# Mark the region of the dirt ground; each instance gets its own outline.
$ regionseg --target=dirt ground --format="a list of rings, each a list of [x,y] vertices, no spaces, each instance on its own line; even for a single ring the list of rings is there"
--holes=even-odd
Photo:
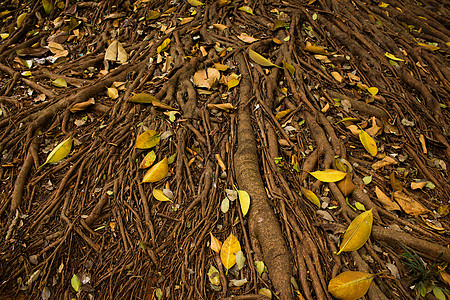
[[[450,39],[450,10],[444,1],[276,0],[174,0],[22,1],[0,1],[0,221],[0,298],[5,299],[350,299],[445,299],[450,297],[449,173]]]

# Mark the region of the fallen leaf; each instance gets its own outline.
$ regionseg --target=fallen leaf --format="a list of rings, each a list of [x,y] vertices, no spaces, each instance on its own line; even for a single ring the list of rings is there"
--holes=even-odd
[[[162,202],[172,202],[164,193],[162,190],[157,189],[153,189],[152,193],[155,199]]]
[[[229,199],[228,198],[224,198],[221,203],[221,209],[222,213],[227,213],[229,209],[230,203]]]
[[[424,180],[420,181],[416,181],[411,183],[411,187],[413,190],[417,189],[421,189],[427,185],[427,184],[431,182],[430,181]]]
[[[188,23],[194,20],[194,17],[185,17],[187,18],[182,18],[180,24],[181,25],[187,24]]]
[[[227,239],[224,242],[221,249],[220,254],[221,259],[222,263],[226,269],[226,274],[228,274],[228,270],[235,265],[236,261],[236,255],[241,249],[240,243],[239,242],[237,238],[231,233]]]
[[[156,155],[154,151],[153,150],[146,154],[146,155],[143,159],[140,165],[139,164],[139,169],[144,169],[148,168],[153,164],[156,159]]]
[[[328,53],[328,52],[324,47],[313,45],[310,43],[308,41],[304,49],[306,51],[314,53],[327,55]]]
[[[392,60],[397,61],[405,61],[402,59],[398,58],[394,55],[388,52],[386,52],[385,55],[386,57]]]
[[[196,86],[209,89],[217,85],[218,82],[220,78],[220,72],[215,68],[207,68],[207,72],[203,69],[197,71],[193,76],[193,82]]]
[[[353,192],[356,188],[355,184],[352,181],[351,175],[349,174],[347,174],[343,180],[337,182],[337,185],[340,190],[345,197],[346,197],[353,193]]]
[[[346,127],[348,128],[346,129],[349,129],[352,133],[354,135],[358,135],[358,137],[361,132],[361,129],[357,127],[359,126],[354,125],[350,125]]]
[[[204,5],[205,4],[198,0],[187,0],[189,4],[193,5],[191,6],[195,6],[195,7]]]
[[[221,24],[213,24],[213,27],[221,31],[222,31],[228,28],[228,26]]]
[[[274,64],[269,60],[264,57],[258,53],[251,49],[249,49],[249,55],[251,59],[257,63],[262,66],[270,67],[274,66],[280,68],[282,68]]]
[[[293,77],[295,73],[295,67],[292,65],[284,61],[282,61],[283,65],[289,72]]]
[[[246,43],[250,44],[259,40],[260,39],[254,38],[254,37],[242,34],[238,36],[237,37],[237,38]]]
[[[52,12],[54,5],[53,0],[42,0],[44,10],[46,14],[50,14]]]
[[[85,110],[86,109],[90,106],[94,104],[95,104],[95,102],[94,98],[90,98],[88,101],[77,103],[72,106],[69,110],[73,113],[74,113]]]
[[[394,191],[393,196],[394,200],[397,202],[404,212],[410,215],[417,216],[421,215],[422,214],[430,213],[430,210],[425,207],[419,202],[411,198],[401,191]]]
[[[266,269],[266,267],[263,261],[255,261],[254,263],[257,270],[258,275],[261,276],[264,272]]]
[[[234,87],[238,85],[239,85],[240,81],[239,79],[234,79],[234,78],[230,80],[227,83],[228,90],[229,90]]]
[[[213,104],[209,103],[211,104],[207,104],[207,108],[210,109],[219,109],[227,111],[237,109],[231,103],[227,103]]]
[[[432,51],[435,51],[440,49],[440,47],[424,43],[423,43],[416,41],[418,44],[419,45],[423,47],[427,48]]]
[[[239,200],[243,217],[247,214],[250,206],[250,198],[249,194],[245,191],[241,190],[236,191],[238,192]]]
[[[220,71],[226,71],[229,67],[225,65],[218,63],[214,63],[214,68],[215,68]]]
[[[165,158],[159,162],[151,167],[145,174],[141,183],[148,182],[156,182],[162,179],[167,175],[168,171],[168,161],[167,157],[163,157]]]
[[[170,110],[176,110],[176,109],[161,102],[158,99],[151,95],[146,93],[139,93],[134,95],[128,99],[129,102],[138,103],[151,104],[156,107],[163,109]]]
[[[277,112],[277,114],[275,116],[276,119],[279,120],[283,118],[293,110],[290,109],[286,109],[288,110],[285,110]]]
[[[346,252],[358,250],[360,248],[365,244],[369,237],[372,229],[373,217],[372,213],[372,209],[362,213],[355,218],[351,223],[344,234],[338,255],[342,252]]]
[[[27,13],[23,13],[17,17],[17,21],[16,22],[17,28],[19,28],[26,17],[27,15]]]
[[[338,72],[334,71],[332,73],[331,71],[331,75],[335,78],[334,79],[341,83],[343,80],[343,78]]]
[[[160,53],[164,51],[169,47],[171,40],[168,38],[166,39],[162,42],[160,46],[157,47],[157,53]]]
[[[59,161],[66,157],[69,154],[72,147],[72,138],[70,137],[65,140],[57,145],[50,153],[47,158],[44,164],[39,167],[40,168],[49,163],[54,163]]]
[[[156,19],[161,16],[161,13],[157,11],[152,10],[148,12],[146,16],[146,20],[151,20]]]
[[[373,156],[376,156],[378,152],[377,153],[377,146],[374,140],[368,133],[363,130],[361,130],[361,132],[359,134],[359,138],[362,144],[367,151],[368,152]]]
[[[343,179],[347,174],[347,173],[332,169],[326,169],[322,171],[309,172],[310,175],[323,182],[336,182]]]
[[[120,63],[124,63],[128,60],[128,56],[121,43],[116,40],[111,43],[108,47],[105,54],[105,60],[116,61]]]
[[[371,175],[370,175],[363,177],[362,180],[366,186],[367,185],[370,184],[372,182],[372,178],[373,176]]]
[[[315,194],[315,193],[310,190],[303,187],[300,187],[302,194],[311,202],[319,208],[321,207],[321,204],[319,199]]]
[[[372,168],[375,170],[381,169],[382,167],[387,166],[394,164],[397,164],[397,161],[391,157],[389,156],[385,156],[382,160],[375,162],[377,163],[372,164]]]
[[[401,183],[397,180],[395,176],[395,172],[391,172],[390,177],[390,182],[394,192],[398,191],[402,191],[403,188]]]
[[[71,285],[73,289],[77,292],[79,292],[81,288],[81,283],[79,279],[76,274],[73,274],[72,278],[71,279]]]
[[[241,6],[243,7],[239,7],[238,10],[245,12],[249,14],[253,15],[253,11],[251,7],[247,6]]]
[[[135,148],[142,149],[148,149],[154,147],[159,143],[160,139],[160,134],[153,130],[147,130],[138,136],[136,140]]]
[[[258,290],[258,294],[262,295],[270,299],[272,299],[272,293],[269,289],[265,288],[262,288]]]
[[[367,88],[367,90],[370,94],[374,96],[378,93],[379,89],[375,87],[371,87]]]
[[[359,202],[355,202],[354,207],[355,205],[355,208],[361,211],[366,211],[366,210],[365,206],[361,203]]]
[[[328,291],[335,297],[339,299],[348,300],[355,300],[360,298],[364,296],[367,292],[373,280],[374,275],[368,273],[355,271],[346,271],[331,279],[328,285]]]
[[[221,247],[222,247],[222,243],[211,233],[210,232],[211,241],[210,248],[217,253],[220,253]]]
[[[240,270],[244,267],[246,259],[243,252],[241,251],[243,250],[239,250],[236,255],[236,263],[238,267],[239,271]]]
[[[378,199],[381,202],[385,209],[389,210],[390,211],[397,210],[401,210],[399,206],[396,202],[393,201],[376,186],[375,188],[375,192]]]
[[[67,87],[67,83],[64,79],[60,78],[58,78],[54,80],[53,79],[52,83],[54,86],[59,87]]]
[[[208,277],[211,284],[214,285],[219,286],[220,284],[220,275],[219,271],[215,267],[211,265],[208,271]]]
[[[109,87],[111,88],[107,88],[107,92],[109,97],[112,99],[117,99],[119,97],[119,93],[117,89],[113,87]]]
[[[249,281],[245,278],[243,279],[232,279],[229,281],[229,285],[230,287],[234,286],[236,287],[240,287],[247,283]]]

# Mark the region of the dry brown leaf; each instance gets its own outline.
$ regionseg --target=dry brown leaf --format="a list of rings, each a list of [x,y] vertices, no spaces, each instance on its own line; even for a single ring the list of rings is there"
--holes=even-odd
[[[395,172],[391,172],[390,177],[390,182],[394,192],[398,191],[402,191],[403,187],[401,183],[397,180],[395,176]]]
[[[337,183],[338,188],[340,189],[343,195],[347,197],[348,196],[351,194],[352,194],[356,187],[354,183],[352,181],[351,175],[349,174],[347,174],[345,178]]]
[[[406,213],[410,215],[417,216],[428,213],[431,211],[425,207],[419,202],[406,195],[406,194],[400,191],[396,191],[393,195],[394,199],[399,205],[403,210]]]
[[[207,68],[207,72],[203,69],[196,72],[193,77],[193,81],[196,86],[209,89],[215,86],[218,82],[220,78],[220,72],[215,68]]]
[[[360,131],[361,133],[361,129],[360,129],[355,125],[350,125],[346,127],[348,128],[346,129],[349,129],[352,133],[353,134],[356,136],[359,136]]]
[[[221,253],[220,252],[222,246],[222,242],[221,242],[211,233],[210,232],[211,242],[210,248],[217,253]]]
[[[105,60],[116,61],[120,63],[124,63],[128,60],[128,56],[121,43],[116,40],[111,43],[108,47],[105,54]]]
[[[254,37],[243,34],[242,34],[238,36],[237,37],[237,38],[246,43],[250,44],[259,40],[260,39],[254,38]]]
[[[425,139],[424,135],[420,134],[419,139],[419,140],[421,144],[423,153],[426,154],[427,154],[428,151],[427,150]]]
[[[399,206],[396,202],[393,201],[376,186],[375,188],[375,192],[378,199],[386,209],[390,211],[397,210],[401,210]]]
[[[235,108],[231,103],[224,103],[220,104],[208,104],[207,107],[209,109],[219,109],[227,111],[232,110],[236,109]]]
[[[430,181],[423,180],[425,181],[419,181],[413,182],[411,183],[411,187],[413,190],[417,189],[421,189],[427,185]]]
[[[90,106],[94,104],[95,104],[95,102],[94,98],[90,98],[88,101],[77,103],[72,106],[69,110],[73,113],[84,110]]]
[[[341,83],[343,80],[343,78],[338,72],[334,71],[332,73],[331,71],[331,75],[335,78],[334,79]]]
[[[221,24],[213,24],[213,28],[214,27],[219,30],[221,31],[227,29],[228,27],[228,26]]]
[[[373,164],[372,163],[372,168],[375,170],[381,169],[382,167],[394,164],[397,164],[397,161],[391,157],[389,156],[385,156],[382,160],[378,161]]]

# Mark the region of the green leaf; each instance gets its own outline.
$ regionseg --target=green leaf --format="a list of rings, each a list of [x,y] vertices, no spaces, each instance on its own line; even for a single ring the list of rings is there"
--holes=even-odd
[[[367,185],[372,182],[372,177],[374,176],[370,175],[368,176],[363,177],[363,179],[362,179],[365,185]]]
[[[76,292],[79,292],[81,287],[81,283],[76,274],[75,273],[71,279],[71,284],[73,288]]]

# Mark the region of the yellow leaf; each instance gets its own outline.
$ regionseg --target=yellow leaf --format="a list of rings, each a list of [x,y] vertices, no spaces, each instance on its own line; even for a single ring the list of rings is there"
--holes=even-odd
[[[269,60],[264,57],[258,53],[251,49],[249,49],[249,55],[251,59],[257,63],[262,66],[270,67],[274,66],[280,68],[282,68],[274,64]]]
[[[139,167],[140,169],[144,169],[148,168],[153,164],[156,159],[156,155],[154,151],[153,150],[147,154],[146,155],[142,161]]]
[[[187,0],[189,3],[190,4],[193,6],[201,6],[205,4],[198,0]]]
[[[153,189],[152,193],[155,199],[162,202],[168,202],[166,201],[172,202],[163,192],[162,190],[157,189]]]
[[[26,18],[27,14],[28,13],[22,13],[22,14],[18,16],[16,24],[17,24],[17,27],[20,27],[25,18]]]
[[[222,246],[220,253],[221,260],[223,265],[227,269],[226,274],[228,274],[228,270],[232,267],[233,267],[236,262],[236,255],[241,249],[240,243],[239,242],[237,238],[231,233],[230,235],[225,241]]]
[[[219,8],[227,5],[231,3],[231,0],[219,0]]]
[[[383,205],[385,209],[392,211],[395,210],[400,210],[400,209],[399,205],[395,202],[393,201],[376,186],[375,188],[375,192],[378,199]]]
[[[151,148],[155,146],[159,143],[160,139],[160,135],[155,131],[153,130],[149,130],[144,132],[137,137],[136,142],[135,148],[142,149],[147,149]]]
[[[1,33],[0,36],[2,39],[5,39],[9,37],[9,33]]]
[[[221,109],[226,111],[231,110],[236,108],[230,103],[222,103],[220,104],[209,104],[206,106],[210,109]]]
[[[248,212],[250,205],[250,198],[249,194],[245,191],[241,190],[237,190],[238,192],[241,209],[243,215],[245,218],[245,216]]]
[[[328,54],[328,51],[324,48],[320,46],[312,45],[309,43],[308,42],[304,49],[306,51],[319,54]]]
[[[152,104],[154,106],[163,109],[172,110],[176,110],[176,109],[161,102],[158,99],[151,95],[146,93],[139,93],[134,95],[128,99],[129,102],[138,103]]]
[[[117,89],[113,87],[109,88],[107,88],[107,92],[109,97],[112,99],[117,99],[119,97],[119,93]]]
[[[50,14],[52,12],[54,5],[53,0],[42,0],[44,10],[46,14]]]
[[[241,80],[236,79],[232,79],[228,81],[227,84],[228,90],[229,90],[234,87],[238,85],[239,85],[240,81]]]
[[[283,65],[289,72],[293,77],[295,73],[295,67],[292,65],[284,61],[282,61]]]
[[[379,7],[384,8],[388,7],[389,5],[389,4],[382,2],[379,4],[378,5]]]
[[[323,182],[336,182],[343,179],[346,175],[347,173],[332,169],[326,169],[322,171],[309,172],[310,175]]]
[[[67,87],[67,83],[64,79],[60,78],[58,78],[54,80],[53,79],[52,83],[54,86],[59,87]]]
[[[423,43],[416,41],[418,44],[419,45],[423,47],[425,47],[432,51],[435,51],[440,49],[440,47],[424,43]]]
[[[300,187],[302,193],[305,197],[319,208],[321,207],[321,204],[319,199],[315,194],[315,193],[310,190],[303,187]]]
[[[394,199],[399,205],[403,210],[406,213],[410,215],[417,216],[428,213],[431,211],[425,207],[419,202],[406,195],[406,194],[401,191],[396,191],[392,194]]]
[[[160,53],[167,49],[170,44],[171,40],[168,38],[166,39],[162,42],[160,46],[157,47],[157,53]]]
[[[208,272],[208,278],[211,284],[215,286],[220,286],[220,274],[218,270],[212,264]]]
[[[72,138],[70,137],[65,140],[57,145],[50,153],[47,158],[44,164],[39,167],[40,168],[45,165],[49,163],[52,163],[60,161],[68,155],[71,149],[72,145]]]
[[[328,285],[328,291],[335,297],[339,299],[346,300],[355,300],[360,298],[364,296],[367,292],[369,288],[374,277],[374,275],[369,273],[354,271],[346,271],[331,279]]]
[[[402,191],[402,184],[396,179],[395,174],[394,172],[391,172],[390,177],[390,182],[394,192],[398,191]]]
[[[392,54],[388,52],[387,53],[386,51],[385,56],[392,60],[397,61],[405,61],[402,59],[398,58]]]
[[[215,63],[214,66],[214,68],[220,71],[226,71],[228,68],[228,66],[218,63]]]
[[[141,183],[148,182],[156,182],[162,179],[167,175],[168,171],[168,161],[167,157],[163,157],[165,158],[151,167],[146,173]]]
[[[253,11],[251,7],[247,6],[241,6],[243,7],[239,7],[238,10],[243,11],[249,14],[253,15]]]
[[[152,10],[148,12],[146,18],[148,20],[150,20],[157,19],[160,15],[161,17],[161,13],[157,11]]]
[[[342,252],[346,252],[358,250],[360,248],[365,244],[369,237],[372,229],[373,217],[372,213],[372,209],[362,213],[353,220],[349,226],[344,234],[342,243],[339,252],[336,254],[338,255]]]
[[[349,174],[347,174],[345,178],[337,183],[337,185],[340,190],[345,197],[350,196],[348,195],[352,194],[356,187],[354,183],[352,181],[351,175]]]
[[[375,87],[369,87],[367,90],[370,94],[374,96],[378,93],[379,89]]]
[[[277,115],[276,113],[275,117],[277,120],[281,119],[286,116],[286,115],[292,111],[291,109],[286,109],[288,110],[285,110],[277,112]]]
[[[210,232],[211,241],[210,248],[217,253],[220,253],[221,247],[222,247],[222,243],[211,233]]]
[[[367,152],[373,156],[376,156],[377,154],[377,148],[376,144],[374,140],[368,133],[363,130],[361,130],[359,134],[359,138],[362,144],[367,151]]]

